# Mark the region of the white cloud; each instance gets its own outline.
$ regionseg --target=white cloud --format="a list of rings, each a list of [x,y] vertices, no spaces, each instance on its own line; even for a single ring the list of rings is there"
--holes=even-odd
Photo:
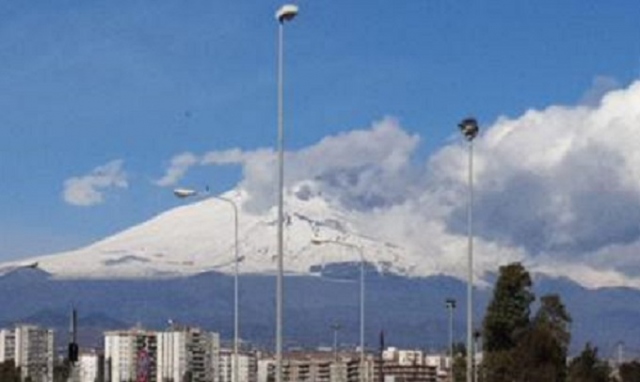
[[[515,120],[500,119],[476,141],[476,157],[475,230],[480,241],[495,244],[508,249],[523,249],[527,259],[548,269],[549,259],[580,276],[582,281],[597,285],[615,282],[622,276],[640,277],[640,264],[632,254],[640,251],[640,156],[638,149],[640,137],[640,85],[640,81],[625,89],[608,92],[598,106],[552,107],[539,111],[530,111]],[[430,159],[430,172],[436,181],[447,185],[448,192],[438,196],[430,192],[424,198],[437,200],[448,207],[443,215],[449,232],[462,236],[466,230],[464,188],[464,146],[451,146],[439,152]],[[602,279],[596,280],[593,275],[602,272]],[[585,267],[593,270],[588,274],[581,270]],[[482,256],[494,257],[490,252]]]
[[[289,187],[307,179],[318,180],[323,185],[321,192],[341,200],[347,207],[358,209],[387,205],[394,200],[400,200],[406,197],[407,189],[413,187],[409,181],[412,168],[410,164],[411,155],[419,143],[419,138],[404,131],[394,119],[387,118],[375,123],[369,130],[356,130],[325,138],[315,145],[296,152],[285,152],[285,183]],[[270,208],[275,200],[277,168],[276,153],[270,149],[259,149],[247,152],[237,149],[209,152],[199,158],[189,153],[181,154],[173,158],[165,176],[155,183],[163,186],[175,184],[192,165],[217,165],[240,164],[243,169],[243,179],[240,186],[246,189],[252,197],[251,203],[248,207],[258,211]]]
[[[88,174],[83,176],[68,178],[64,183],[63,198],[67,203],[78,206],[91,206],[101,204],[104,200],[104,195],[105,191],[111,188],[128,188],[127,176],[126,172],[122,169],[123,164],[123,160],[115,160],[103,165],[95,168]]]
[[[177,155],[172,158],[164,176],[154,182],[157,186],[165,187],[175,185],[185,174],[192,166],[198,163],[198,158],[193,154],[189,152],[185,152]]]
[[[516,119],[500,118],[490,126],[484,126],[482,134],[474,141],[475,179],[474,225],[478,273],[496,270],[500,263],[519,260],[545,271],[557,264],[556,271],[574,272],[573,278],[592,285],[627,283],[636,277],[640,286],[640,261],[636,260],[640,247],[640,109],[640,81],[624,89],[610,90],[588,106],[554,106],[541,110],[531,110]],[[466,264],[467,149],[463,139],[442,148],[432,155],[426,164],[416,163],[414,156],[420,141],[419,136],[407,132],[394,119],[386,118],[366,129],[356,130],[328,137],[309,147],[285,153],[285,184],[288,189],[323,195],[326,199],[358,214],[366,233],[400,243],[424,254],[426,266],[433,271],[463,276]],[[200,165],[239,164],[243,167],[243,178],[240,184],[253,198],[248,208],[265,210],[275,205],[276,164],[273,149],[235,150],[207,153],[200,161]]]
[[[325,138],[316,144],[296,152],[286,152],[285,157],[285,186],[290,187],[311,179],[320,186],[316,191],[331,199],[336,199],[348,209],[369,209],[392,204],[405,198],[414,184],[410,179],[411,166],[410,158],[420,139],[404,131],[395,120],[388,118],[376,123],[368,130],[356,130]],[[242,162],[244,166],[244,178],[240,185],[248,190],[253,199],[250,208],[265,209],[271,207],[276,199],[276,156],[271,150],[260,150],[250,154],[245,154]]]

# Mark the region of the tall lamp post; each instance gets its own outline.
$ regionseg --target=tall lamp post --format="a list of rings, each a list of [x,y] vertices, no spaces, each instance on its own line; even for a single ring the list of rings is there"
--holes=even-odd
[[[453,372],[454,352],[453,329],[453,312],[456,307],[456,300],[452,298],[448,298],[445,302],[449,315],[449,346],[450,360],[451,364],[449,370],[450,370],[449,377],[449,381],[453,382]]]
[[[239,343],[239,264],[240,259],[239,254],[238,225],[238,208],[236,203],[232,199],[207,193],[205,195],[224,202],[231,206],[233,208],[234,218],[234,329],[233,352],[233,378],[232,382],[239,382],[239,365],[238,361]],[[183,199],[203,194],[191,189],[180,188],[174,190],[174,195],[179,198]]]
[[[285,22],[290,21],[297,15],[298,9],[297,5],[287,4],[279,8],[275,15],[278,25],[278,71],[277,75],[278,79],[278,136],[278,205],[277,228],[277,270],[276,295],[276,382],[282,382],[282,342],[283,329],[282,325],[283,313],[283,222],[284,218],[283,214],[284,174],[284,133],[283,82],[284,72],[283,68],[284,48],[284,26]]]
[[[468,143],[468,194],[467,217],[468,241],[468,269],[467,292],[467,357],[466,382],[473,382],[474,376],[472,368],[473,362],[473,272],[473,178],[473,140],[477,135],[479,131],[479,127],[476,118],[466,118],[458,124],[459,129]]]
[[[365,324],[365,262],[364,251],[362,247],[354,244],[333,240],[314,239],[310,242],[315,245],[334,244],[357,250],[360,258],[360,294],[359,298],[360,306],[360,375],[360,381],[364,381],[364,380],[365,340],[364,330]]]

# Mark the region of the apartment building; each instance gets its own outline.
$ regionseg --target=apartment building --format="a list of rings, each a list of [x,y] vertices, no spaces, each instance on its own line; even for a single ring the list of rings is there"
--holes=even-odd
[[[15,331],[12,329],[0,329],[0,362],[5,362],[9,360],[13,360],[15,357]]]
[[[448,361],[445,356],[426,354],[419,350],[403,350],[395,348],[388,348],[384,352],[376,354],[369,353],[365,355],[364,362],[360,362],[360,352],[341,352],[335,353],[327,351],[308,351],[290,352],[283,355],[283,382],[375,382],[379,381],[392,382],[442,382],[447,381]],[[257,382],[271,382],[275,381],[276,362],[272,355],[259,357],[257,367]]]
[[[442,382],[446,380],[448,374],[446,368],[447,362],[446,357],[442,356],[427,355],[423,352],[419,350],[403,350],[391,347],[382,352],[382,357],[377,360],[373,369],[373,380],[377,381],[382,380],[390,382]]]
[[[78,361],[73,367],[77,369],[76,373],[78,382],[100,382],[104,381],[104,356],[94,351],[89,352],[84,352],[79,355]]]
[[[198,328],[173,326],[169,330],[162,332],[157,332],[157,373],[159,382],[167,382],[188,380],[194,382],[218,382],[220,341],[219,334],[205,331]]]
[[[218,382],[220,341],[219,334],[205,331],[196,328],[173,325],[166,331],[150,331],[138,328],[122,331],[105,332],[105,381],[110,382],[181,382],[187,380],[191,382]]]
[[[371,358],[366,359],[362,366],[361,366],[359,353],[343,352],[336,354],[332,352],[314,351],[300,351],[298,352],[291,352],[283,355],[283,368],[282,373],[284,382],[359,382],[361,370],[367,375],[373,362]],[[276,360],[272,357],[264,357],[258,360],[257,373],[257,382],[271,382],[275,381]]]
[[[13,360],[16,367],[20,368],[21,380],[29,380],[33,382],[53,382],[54,338],[53,330],[41,328],[33,325],[18,325],[11,329],[4,329],[0,330],[0,362],[4,362],[9,360]]]
[[[105,333],[105,377],[107,382],[127,382],[131,381],[144,382],[156,382],[157,337],[155,332],[149,331],[139,328],[123,331],[110,331]]]
[[[255,353],[253,352],[240,351],[238,355],[238,382],[257,382],[257,358]],[[233,382],[234,364],[233,349],[226,348],[220,350],[219,365],[219,382]]]

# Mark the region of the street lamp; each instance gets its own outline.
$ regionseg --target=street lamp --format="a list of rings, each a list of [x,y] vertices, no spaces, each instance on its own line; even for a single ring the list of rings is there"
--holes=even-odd
[[[453,312],[456,307],[456,300],[452,298],[448,298],[445,302],[446,303],[446,307],[449,312],[449,342],[450,360],[450,364],[449,371],[450,369],[449,380],[453,382],[453,371],[454,353],[453,330]]]
[[[283,289],[283,222],[284,166],[284,132],[283,81],[284,73],[283,68],[284,48],[284,26],[285,22],[290,21],[297,15],[298,9],[297,5],[285,4],[277,10],[275,16],[278,23],[278,70],[277,74],[278,80],[278,104],[277,108],[278,120],[278,203],[277,230],[277,268],[276,295],[276,382],[282,382],[282,343]]]
[[[357,250],[360,257],[360,331],[360,380],[363,381],[364,373],[365,342],[364,338],[365,316],[365,262],[364,251],[361,246],[345,242],[333,240],[323,240],[315,238],[310,241],[315,245],[334,244]]]
[[[472,225],[473,219],[473,140],[477,135],[479,131],[479,127],[476,118],[466,118],[458,124],[460,131],[468,142],[468,194],[467,217],[468,241],[468,264],[467,297],[467,359],[466,382],[473,382],[473,372],[472,368],[473,362],[473,274],[473,229]]]
[[[239,382],[238,358],[239,336],[239,263],[240,259],[239,254],[238,225],[238,209],[237,205],[232,199],[207,193],[201,193],[191,189],[179,188],[174,190],[174,195],[179,198],[183,199],[201,195],[205,195],[224,202],[232,206],[234,214],[234,329],[233,352],[233,382]]]

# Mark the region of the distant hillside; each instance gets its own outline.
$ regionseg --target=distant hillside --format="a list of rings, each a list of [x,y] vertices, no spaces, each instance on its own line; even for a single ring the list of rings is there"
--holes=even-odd
[[[101,330],[124,329],[138,324],[157,329],[165,328],[168,320],[219,331],[226,340],[232,337],[233,279],[228,275],[212,272],[182,278],[127,280],[57,280],[39,270],[23,269],[0,277],[0,325],[6,326],[16,322],[31,322],[56,328],[63,341],[67,338],[70,307],[77,306],[81,331],[87,333],[85,346],[98,344]],[[465,302],[466,286],[464,282],[445,276],[434,276],[423,278],[408,278],[395,275],[382,275],[369,268],[366,278],[366,342],[370,349],[377,348],[379,330],[384,330],[388,345],[443,350],[448,338],[448,318],[443,301],[451,296],[459,301],[454,320],[455,340],[464,341],[466,324]],[[345,264],[319,276],[291,276],[285,278],[285,346],[307,346],[330,345],[332,340],[331,324],[338,322],[343,326],[339,342],[352,345],[358,343],[359,314],[358,264]],[[536,281],[537,293],[560,292],[573,318],[573,349],[580,349],[587,340],[599,344],[605,356],[622,339],[630,349],[640,349],[640,291],[617,288],[589,290],[569,281],[539,277]],[[273,348],[274,328],[275,281],[273,276],[245,275],[240,278],[240,309],[241,337],[257,345]],[[479,326],[491,290],[477,290],[476,317]]]

